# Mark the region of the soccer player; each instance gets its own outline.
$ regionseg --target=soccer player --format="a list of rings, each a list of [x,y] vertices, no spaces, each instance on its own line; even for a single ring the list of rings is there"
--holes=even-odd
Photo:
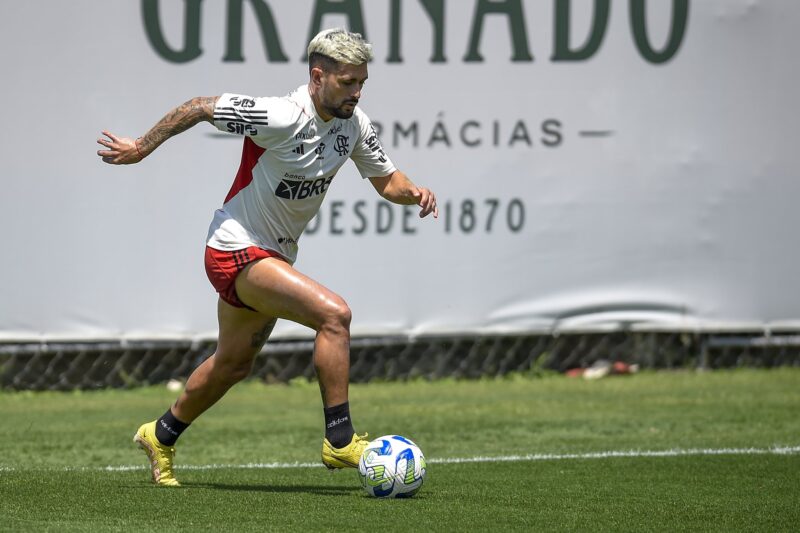
[[[416,186],[387,156],[368,117],[357,106],[368,75],[367,62],[372,58],[372,47],[358,34],[336,29],[321,31],[308,45],[309,82],[283,97],[253,97],[236,94],[194,98],[170,111],[142,137],[134,140],[103,131],[98,156],[111,165],[138,163],[168,139],[205,120],[223,131],[244,136],[241,164],[222,207],[216,211],[208,232],[205,265],[208,276],[219,295],[218,309],[219,337],[216,352],[193,371],[177,401],[157,420],[141,425],[133,439],[148,454],[154,483],[164,486],[179,486],[172,469],[176,440],[187,427],[237,383],[249,375],[254,358],[268,338],[278,318],[291,320],[316,330],[313,359],[322,397],[325,421],[322,461],[329,469],[356,467],[367,438],[354,432],[348,400],[351,309],[339,295],[293,268],[299,239],[308,222],[316,214],[338,170],[349,158],[383,198],[398,204],[420,206],[420,217],[439,215],[435,196],[429,189]]]

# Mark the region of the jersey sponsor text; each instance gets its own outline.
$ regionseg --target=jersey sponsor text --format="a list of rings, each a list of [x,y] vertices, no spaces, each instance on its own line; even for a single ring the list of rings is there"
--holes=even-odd
[[[278,197],[291,200],[301,200],[322,194],[326,192],[334,176],[320,178],[313,180],[301,181],[285,179],[281,180],[276,189],[275,194]]]

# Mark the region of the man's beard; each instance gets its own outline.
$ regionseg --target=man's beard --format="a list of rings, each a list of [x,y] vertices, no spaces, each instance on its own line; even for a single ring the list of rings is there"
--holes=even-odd
[[[333,107],[329,106],[327,109],[334,117],[342,119],[348,119],[352,117],[354,113],[358,101],[354,100],[344,101],[339,107]],[[349,103],[353,104],[352,109],[345,109],[345,106]]]

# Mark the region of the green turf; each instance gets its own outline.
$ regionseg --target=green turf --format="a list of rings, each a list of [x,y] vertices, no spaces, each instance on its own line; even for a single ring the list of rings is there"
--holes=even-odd
[[[543,460],[491,463],[443,464],[436,459],[535,454],[577,454],[600,451],[800,447],[800,369],[653,373],[588,382],[558,376],[463,382],[450,381],[353,385],[350,396],[357,428],[375,435],[397,432],[415,439],[430,460],[428,480],[418,496],[408,501],[377,501],[363,495],[353,471],[330,473],[319,467],[178,469],[181,489],[163,489],[150,486],[143,458],[129,441],[138,424],[162,413],[175,396],[163,388],[83,393],[0,393],[3,428],[0,432],[0,530],[15,531],[187,531],[208,530],[412,531],[565,530],[604,531],[796,531],[800,522],[800,455],[704,455]],[[318,461],[322,423],[317,385],[266,386],[253,382],[240,385],[188,430],[179,443],[177,462],[179,466]],[[105,471],[99,467],[132,465],[138,469]]]

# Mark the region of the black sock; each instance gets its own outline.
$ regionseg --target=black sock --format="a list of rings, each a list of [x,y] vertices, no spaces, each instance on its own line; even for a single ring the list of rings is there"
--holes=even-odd
[[[336,406],[324,408],[326,430],[325,436],[334,448],[342,448],[350,443],[354,434],[354,431],[350,417],[349,406],[349,401]]]
[[[181,434],[190,424],[181,421],[174,417],[174,416],[169,408],[164,415],[156,421],[156,437],[160,443],[166,446],[173,446]]]

